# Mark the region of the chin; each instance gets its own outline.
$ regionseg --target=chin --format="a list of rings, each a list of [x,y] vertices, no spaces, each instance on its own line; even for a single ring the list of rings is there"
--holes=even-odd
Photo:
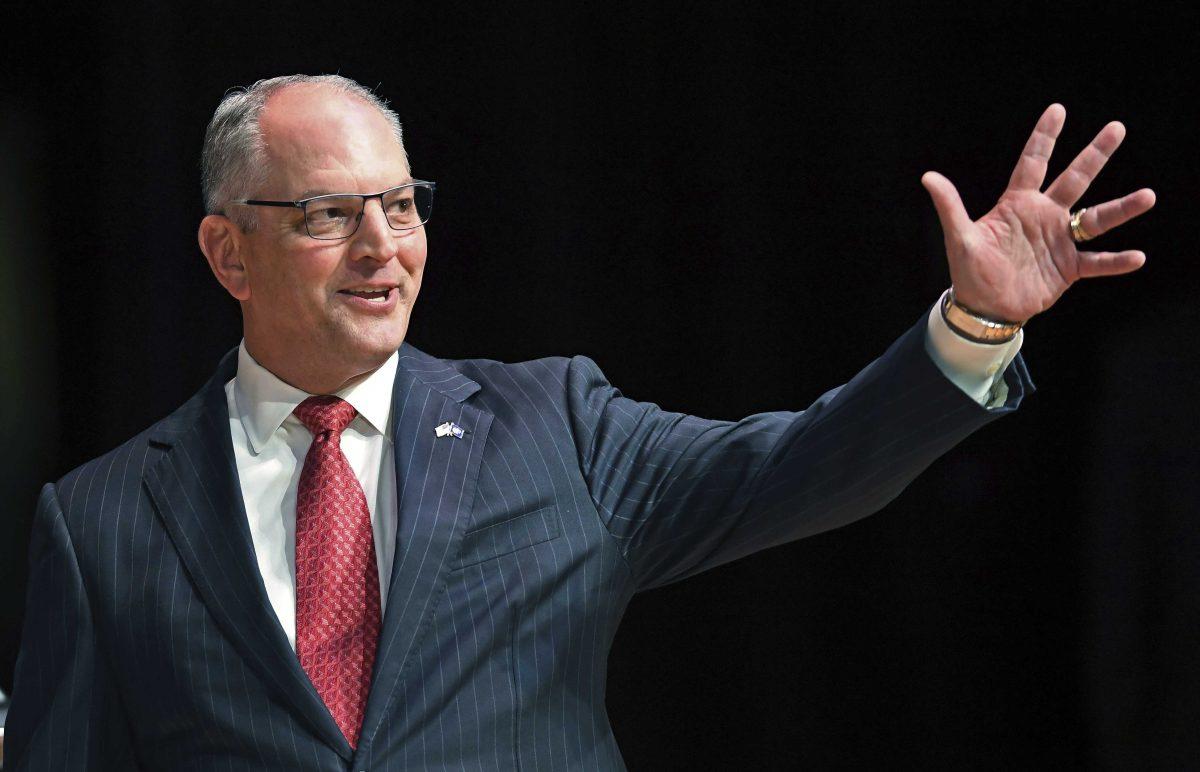
[[[370,367],[376,367],[401,346],[407,330],[407,320],[400,324],[393,324],[380,328],[365,330],[359,330],[344,342],[344,349],[348,354],[353,352],[353,358]]]

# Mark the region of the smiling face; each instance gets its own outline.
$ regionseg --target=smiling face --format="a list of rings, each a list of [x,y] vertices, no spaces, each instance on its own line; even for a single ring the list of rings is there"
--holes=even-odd
[[[307,234],[301,209],[256,207],[257,228],[247,233],[231,233],[243,272],[237,293],[223,278],[222,282],[241,301],[247,349],[255,359],[284,380],[310,392],[328,392],[382,364],[402,343],[420,286],[427,250],[425,227],[402,231],[392,230],[377,199],[368,201],[357,231],[347,239],[317,240]],[[386,119],[371,105],[323,86],[304,84],[288,87],[270,96],[259,119],[266,144],[269,172],[265,186],[251,192],[252,199],[297,200],[327,193],[375,193],[411,180],[404,152]]]

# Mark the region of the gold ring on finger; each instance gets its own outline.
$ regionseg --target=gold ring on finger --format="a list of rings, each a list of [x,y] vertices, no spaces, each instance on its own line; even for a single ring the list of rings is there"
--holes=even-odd
[[[1088,209],[1086,207],[1078,210],[1070,215],[1069,225],[1072,238],[1076,243],[1087,241],[1095,237],[1087,232],[1082,226],[1081,221],[1084,214]]]

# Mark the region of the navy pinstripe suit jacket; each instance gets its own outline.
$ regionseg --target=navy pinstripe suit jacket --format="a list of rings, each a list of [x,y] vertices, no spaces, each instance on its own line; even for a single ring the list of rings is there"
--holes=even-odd
[[[928,464],[975,428],[1014,408],[1032,386],[1020,357],[1005,372],[1010,395],[1005,407],[985,411],[944,378],[923,350],[924,319],[849,383],[822,396],[804,412],[769,412],[735,422],[703,420],[624,398],[586,357],[507,364],[484,360],[442,361],[403,345],[394,390],[395,464],[400,491],[398,541],[370,698],[357,751],[350,749],[300,666],[268,601],[253,552],[232,452],[223,384],[235,374],[233,351],[203,389],[173,414],[108,454],[81,466],[42,491],[34,532],[28,609],[8,730],[9,763],[16,769],[613,770],[625,768],[605,713],[606,659],[618,623],[633,592],[676,580],[764,548],[849,523],[882,507]],[[467,428],[464,438],[436,437],[433,428],[448,420]]]

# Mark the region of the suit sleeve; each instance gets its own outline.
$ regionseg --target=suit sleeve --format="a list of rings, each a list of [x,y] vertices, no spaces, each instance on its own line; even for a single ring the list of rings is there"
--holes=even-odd
[[[73,546],[54,485],[48,483],[42,491],[34,523],[30,551],[30,574],[26,612],[10,710],[6,721],[5,770],[125,770],[135,768],[125,715],[118,701],[111,673],[98,651],[92,615]]]
[[[574,357],[568,370],[570,411],[580,464],[593,500],[642,589],[666,584],[757,551],[848,524],[879,510],[940,455],[976,429],[1014,409],[1033,386],[1019,354],[1003,373],[1008,392],[1004,405],[987,410],[948,380],[929,358],[924,345],[924,318],[848,383],[824,394],[804,411],[759,413],[735,422],[707,420],[663,410],[653,404],[629,400],[607,382],[597,366],[587,357]]]

